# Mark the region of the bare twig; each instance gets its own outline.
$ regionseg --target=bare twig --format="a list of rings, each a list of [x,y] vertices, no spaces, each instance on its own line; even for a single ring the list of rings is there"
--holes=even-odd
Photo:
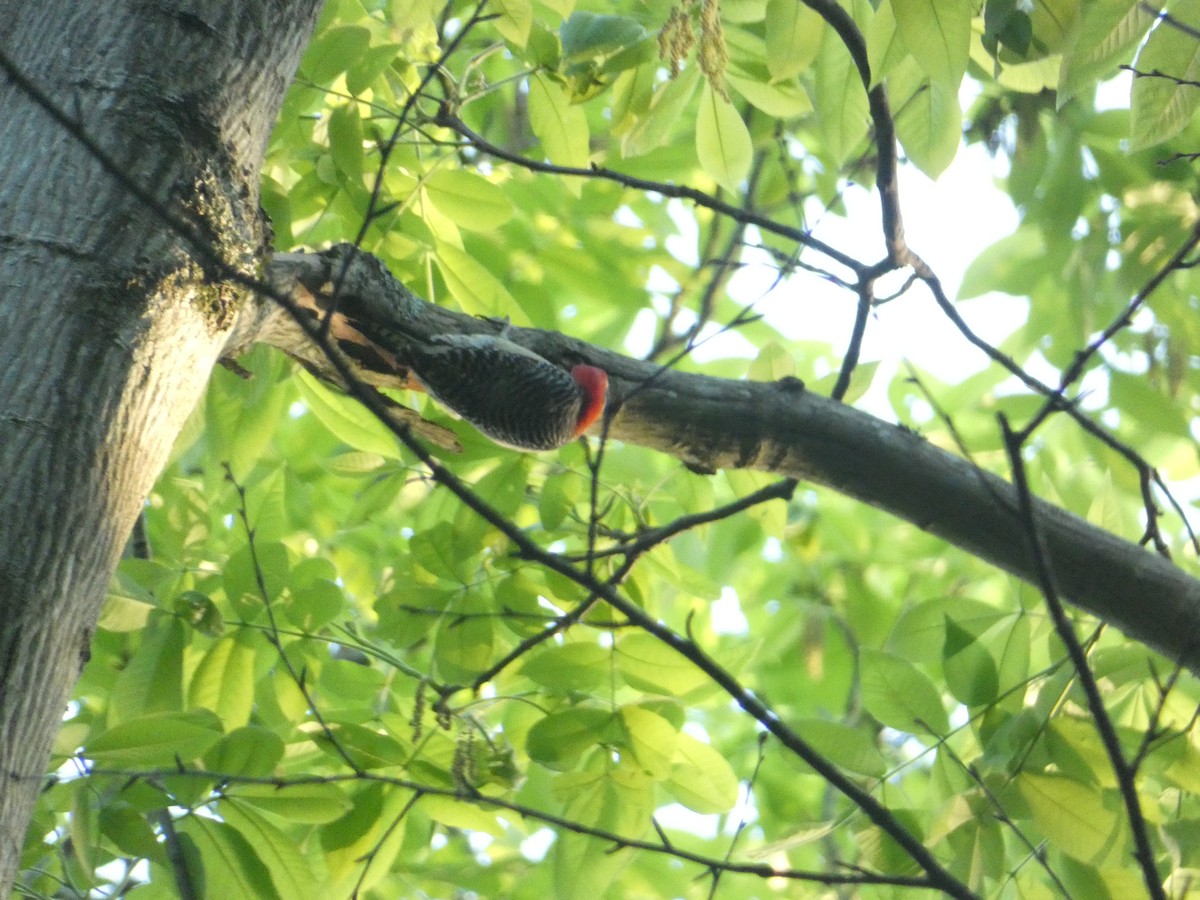
[[[1167,900],[1158,875],[1148,829],[1138,796],[1134,770],[1127,763],[1116,732],[1083,649],[1060,599],[1039,527],[1033,512],[1032,497],[1026,477],[1020,435],[1012,430],[1005,416],[1000,414],[999,419],[1019,501],[1019,509],[1032,552],[1042,594],[1058,635],[1070,657],[1086,697],[1088,706],[1118,784],[1135,844],[1135,856],[1141,869],[1144,884],[1153,900]]]

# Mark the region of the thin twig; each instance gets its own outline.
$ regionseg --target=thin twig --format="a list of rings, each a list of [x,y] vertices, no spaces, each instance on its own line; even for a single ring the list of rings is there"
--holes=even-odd
[[[256,586],[265,609],[268,621],[267,639],[275,649],[288,674],[303,696],[310,712],[335,751],[354,773],[360,773],[362,769],[343,745],[324,718],[307,685],[304,672],[296,669],[283,647],[269,592],[266,587],[264,575],[258,555],[254,529],[249,522],[245,488],[235,478],[229,463],[225,462],[226,479],[232,484],[239,499],[238,514],[246,533],[248,550],[255,575]]]
[[[1114,727],[1085,654],[1059,596],[1042,535],[1033,511],[1033,503],[1022,456],[1023,445],[1018,433],[1012,430],[1006,417],[1001,413],[998,418],[1003,435],[1018,498],[1019,510],[1029,542],[1038,583],[1058,636],[1066,648],[1086,697],[1088,706],[1118,784],[1135,844],[1135,856],[1141,869],[1143,879],[1152,900],[1167,900],[1158,876],[1148,830],[1137,792],[1135,773],[1127,763]]]

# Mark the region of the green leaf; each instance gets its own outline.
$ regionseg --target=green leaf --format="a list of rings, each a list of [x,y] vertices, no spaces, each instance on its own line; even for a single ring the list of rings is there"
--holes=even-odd
[[[342,589],[333,581],[318,579],[300,588],[292,589],[290,601],[284,606],[284,614],[293,625],[307,632],[315,632],[335,619],[348,612],[346,601]]]
[[[220,367],[213,370],[205,400],[206,436],[213,456],[229,463],[236,477],[244,478],[269,445],[291,396],[278,382],[286,367],[285,358],[277,354],[263,365],[255,367],[254,376],[249,382]]]
[[[379,669],[352,660],[342,659],[334,659],[323,662],[317,684],[319,693],[328,698],[330,702],[355,703],[366,703],[377,697],[384,687],[387,675]]]
[[[346,86],[349,93],[357,97],[367,93],[374,85],[378,88],[384,79],[399,55],[405,52],[405,46],[397,43],[385,43],[370,47],[363,55],[350,66],[346,73]]]
[[[817,123],[829,155],[836,164],[840,165],[854,153],[867,133],[868,121],[868,101],[859,73],[846,49],[838,40],[823,41],[816,65],[814,107],[822,111]]]
[[[546,478],[538,495],[538,510],[543,526],[548,531],[553,531],[561,525],[582,496],[584,484],[576,473],[564,473],[559,475],[552,475]]]
[[[1021,797],[1028,805],[1034,822],[1053,847],[1082,862],[1099,863],[1109,859],[1124,859],[1124,839],[1127,828],[1124,818],[1106,804],[1099,789],[1060,776],[1021,772],[1014,781]]]
[[[421,798],[421,811],[432,820],[450,828],[467,830],[491,835],[498,838],[505,834],[505,829],[497,819],[496,813],[473,803],[450,797],[429,795]]]
[[[336,784],[315,782],[316,783],[269,785],[243,783],[231,786],[226,791],[227,796],[293,822],[303,824],[323,824],[336,821],[352,809],[353,803],[341,786]]]
[[[835,765],[855,773],[877,778],[886,774],[887,765],[873,735],[860,728],[855,728],[825,719],[804,718],[796,721],[793,727],[813,748]]]
[[[372,474],[386,468],[388,463],[386,458],[380,454],[355,451],[351,451],[330,456],[324,463],[324,467],[329,471],[335,474],[351,477]]]
[[[255,725],[248,725],[232,731],[220,738],[204,755],[204,765],[209,771],[218,772],[231,776],[262,777],[270,775],[284,755],[285,746],[281,738],[271,730]]]
[[[1118,63],[1127,62],[1155,18],[1152,12],[1140,3],[1132,0],[1091,0],[1084,5],[1082,22],[1069,49],[1064,53],[1056,102],[1059,109],[1071,98],[1097,81],[1114,73]]]
[[[108,705],[107,722],[114,726],[147,713],[182,711],[183,706],[183,652],[187,642],[184,625],[177,619],[157,613],[152,615],[139,647],[117,677]]]
[[[880,651],[864,648],[860,658],[863,702],[868,712],[881,723],[907,733],[945,735],[949,729],[948,718],[938,692],[928,677],[905,659]]]
[[[626,706],[621,709],[620,716],[625,732],[625,745],[631,749],[636,763],[647,775],[656,780],[665,779],[672,770],[672,762],[681,734],[664,718],[642,706]]]
[[[476,602],[469,601],[451,608],[443,617],[437,632],[434,654],[440,676],[449,683],[463,683],[471,681],[492,663],[495,637],[495,626],[490,610]]]
[[[698,66],[688,66],[674,79],[658,87],[653,94],[649,110],[624,136],[622,142],[622,155],[627,158],[641,156],[664,145],[678,128],[684,111],[700,83],[700,71]]]
[[[219,637],[224,631],[224,619],[218,606],[211,597],[198,591],[183,591],[174,601],[172,605],[176,615],[193,628],[208,637]]]
[[[644,26],[636,20],[625,16],[597,14],[576,9],[562,25],[560,31],[564,57],[569,62],[607,56],[641,41],[647,35]]]
[[[1114,370],[1110,375],[1110,404],[1126,415],[1154,431],[1178,436],[1186,439],[1190,437],[1191,418],[1177,403],[1157,389],[1143,375],[1131,375]]]
[[[529,81],[529,106],[530,126],[541,142],[547,158],[556,165],[586,169],[590,162],[589,129],[586,116],[582,108],[570,104],[561,88],[544,73],[535,73]],[[577,196],[580,188],[574,179],[564,182]]]
[[[737,777],[726,759],[711,746],[685,733],[679,733],[669,779],[663,785],[671,796],[688,809],[701,814],[727,813],[737,801],[739,785]]]
[[[322,827],[320,835],[326,862],[333,882],[327,896],[336,897],[351,897],[356,891],[361,896],[388,873],[403,843],[409,819],[406,814],[412,798],[412,791],[372,784],[355,795],[353,808],[338,820]]]
[[[947,88],[939,83],[920,78],[915,63],[907,59],[895,72],[890,86],[898,111],[896,115],[897,136],[910,160],[931,179],[935,179],[948,167],[955,157],[962,137],[962,115],[956,90]]]
[[[363,131],[357,103],[345,103],[334,108],[330,115],[328,129],[331,155],[335,165],[347,178],[356,183],[362,178],[364,164]]]
[[[557,646],[552,646],[529,657],[520,670],[523,675],[554,691],[589,691],[603,684],[610,678],[614,664],[612,650],[595,643],[573,642]]]
[[[492,9],[500,14],[492,23],[504,38],[517,47],[524,47],[529,37],[533,21],[532,0],[492,0]]]
[[[156,608],[153,604],[110,591],[98,623],[99,628],[116,632],[129,632],[142,630],[147,624],[152,613]]]
[[[1162,23],[1152,31],[1136,60],[1135,67],[1143,73],[1165,73],[1168,77],[1143,77],[1134,79],[1131,102],[1131,150],[1136,151],[1162,143],[1180,133],[1191,121],[1200,100],[1200,92],[1194,85],[1200,78],[1200,41],[1196,40],[1195,33],[1200,27],[1200,10],[1187,5],[1172,8],[1172,15],[1184,28]]]
[[[155,713],[129,719],[88,739],[84,747],[84,753],[102,766],[144,768],[172,764],[178,759],[187,762],[203,755],[222,735],[221,723],[213,713],[207,710],[196,710],[191,712]]]
[[[246,838],[230,825],[210,818],[192,815],[176,822],[176,830],[182,840],[188,864],[189,875],[198,888],[197,896],[212,897],[253,897],[257,900],[279,900],[280,896],[260,858]]]
[[[746,75],[741,74],[732,68],[726,70],[725,77],[726,83],[751,104],[769,115],[786,119],[798,117],[813,112],[812,103],[807,94],[798,84],[791,82],[767,83]]]
[[[228,729],[240,728],[248,723],[253,702],[254,666],[256,647],[256,637],[246,629],[240,629],[233,634],[220,639],[204,654],[192,677],[188,691],[188,706],[208,709],[215,712]]]
[[[362,405],[343,394],[335,393],[305,371],[297,370],[294,381],[301,398],[310,412],[337,438],[355,449],[379,455],[387,459],[397,460],[401,458],[399,442],[386,426]]]
[[[943,667],[949,689],[960,701],[969,706],[978,706],[995,701],[999,692],[999,677],[998,668],[987,647],[978,639],[977,635],[947,616],[945,620],[946,636],[943,651]]]
[[[702,167],[720,185],[736,193],[749,171],[753,155],[753,147],[749,132],[739,114],[730,102],[716,93],[707,81],[702,88],[696,128],[696,142],[697,154]]]
[[[513,205],[507,194],[497,185],[473,172],[455,169],[438,169],[425,180],[424,187],[429,199],[438,210],[464,229],[488,232],[506,223],[513,216]]]
[[[252,549],[249,545],[243,545],[229,557],[225,564],[222,577],[226,598],[248,618],[254,618],[263,611],[265,603],[275,601],[283,590],[288,574],[288,555],[286,547],[279,542],[257,541]]]
[[[613,118],[612,133],[617,136],[624,136],[640,119],[644,119],[650,108],[655,82],[655,65],[644,64],[620,73],[613,85],[612,114]]]
[[[1043,270],[1047,254],[1045,239],[1040,229],[1033,227],[1020,227],[1016,231],[994,243],[973,260],[964,274],[958,296],[959,300],[969,299],[991,291],[1001,291],[1018,296],[1026,295],[1032,290]]]
[[[324,731],[313,732],[313,739],[326,753],[339,761],[343,760],[342,751],[349,755],[358,767],[366,770],[391,767],[403,765],[409,759],[409,753],[399,742],[387,735],[366,726],[348,723],[330,726],[332,737]]]
[[[370,43],[371,35],[367,29],[355,26],[331,28],[316,36],[307,48],[302,65],[302,70],[307,78],[319,84],[326,83],[351,67],[366,51]]]
[[[249,806],[231,799],[220,804],[220,814],[225,823],[240,834],[254,850],[255,854],[267,870],[277,894],[282,898],[301,900],[326,897],[324,879],[319,879],[295,840],[271,823]]]
[[[856,366],[851,374],[850,383],[842,400],[843,403],[850,404],[863,396],[869,389],[879,368],[879,361],[863,362]],[[833,372],[827,376],[812,384],[807,388],[820,393],[827,393],[831,392],[841,373]]]
[[[620,764],[608,772],[582,773],[564,814],[576,820],[607,830],[638,836],[644,831],[652,808],[650,783],[643,774],[630,772],[628,764]],[[590,900],[602,894],[629,861],[629,852],[614,851],[610,843],[575,834],[560,833],[551,851],[550,863],[553,869],[553,892],[549,895],[562,900]],[[559,777],[559,790],[573,776]]]
[[[912,58],[900,35],[892,7],[889,1],[880,5],[867,30],[868,56],[872,77],[871,88],[881,83],[903,62]]]
[[[629,851],[614,850],[610,847],[606,849],[602,842],[585,836],[567,833],[559,835],[551,850],[550,857],[553,873],[552,889],[545,896],[552,896],[558,900],[586,900],[607,894],[617,874],[629,864]],[[586,879],[579,876],[580,872],[587,872]]]
[[[120,852],[131,857],[144,857],[153,861],[162,860],[163,851],[152,828],[144,816],[126,804],[109,802],[99,809],[98,824],[103,837],[117,847]]]
[[[443,243],[438,246],[436,260],[443,277],[452,295],[464,312],[478,316],[501,317],[517,306],[516,302],[501,282],[485,267],[464,251],[450,244]]]
[[[825,31],[825,22],[817,12],[806,5],[788,0],[768,0],[764,19],[771,25],[766,30],[766,61],[772,80],[778,82],[803,73],[811,66],[818,54]]]
[[[593,708],[576,708],[550,714],[536,723],[529,731],[526,741],[526,750],[532,760],[554,769],[569,769],[575,765],[584,752],[598,745],[615,739],[615,717],[611,712]]]
[[[69,827],[74,852],[83,867],[90,870],[96,866],[95,855],[99,822],[94,796],[90,785],[80,784],[73,792]]]
[[[618,669],[627,683],[637,689],[669,696],[682,696],[693,690],[708,686],[708,676],[684,657],[651,635],[643,633],[634,633],[621,638],[615,646]]]
[[[955,95],[967,67],[973,10],[966,0],[890,0],[899,33],[909,51],[935,84]]]
[[[991,0],[984,8],[984,31],[981,42],[993,56],[999,55],[1002,48],[1006,55],[1014,54],[1023,59],[1027,56],[1033,40],[1032,23],[1029,13],[1018,5],[1017,0]]]

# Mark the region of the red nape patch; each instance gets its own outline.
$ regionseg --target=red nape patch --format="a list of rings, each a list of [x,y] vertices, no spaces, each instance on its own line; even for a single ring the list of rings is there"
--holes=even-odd
[[[602,414],[605,408],[608,383],[608,375],[604,370],[592,366],[579,364],[572,368],[571,375],[584,390],[585,400],[576,423],[575,435],[583,434]]]

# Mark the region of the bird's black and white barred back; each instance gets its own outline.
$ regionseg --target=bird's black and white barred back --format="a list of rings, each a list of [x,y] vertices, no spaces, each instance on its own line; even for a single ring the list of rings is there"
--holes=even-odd
[[[561,446],[583,433],[603,413],[607,392],[607,374],[596,366],[578,365],[568,371],[501,335],[447,335],[436,335],[423,345],[414,345],[406,355],[418,379],[431,396],[496,442],[518,450],[550,450]]]

